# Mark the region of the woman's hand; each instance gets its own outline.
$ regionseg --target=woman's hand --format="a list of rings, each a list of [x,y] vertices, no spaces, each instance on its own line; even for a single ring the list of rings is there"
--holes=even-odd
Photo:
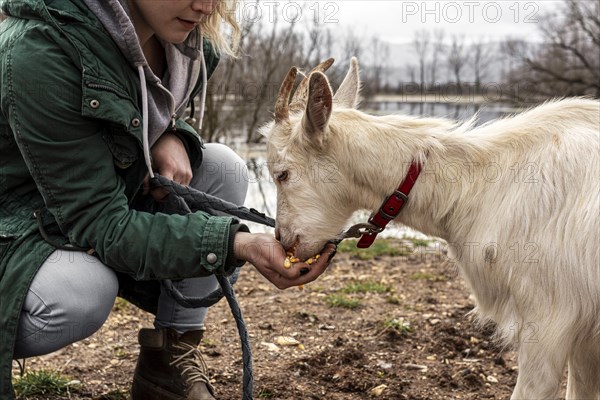
[[[234,252],[237,258],[243,260],[247,261],[254,265],[259,272],[279,289],[283,289],[308,283],[318,278],[327,268],[331,259],[335,254],[336,250],[336,246],[332,244],[328,244],[323,251],[319,259],[311,265],[301,262],[295,263],[289,268],[285,268],[284,264],[286,257],[286,252],[282,245],[273,236],[266,234],[253,234],[245,232],[238,232],[235,237],[234,246]]]
[[[154,166],[159,174],[182,185],[189,185],[193,176],[190,161],[185,146],[178,136],[170,132],[165,132],[153,146],[151,150]]]
[[[159,139],[152,147],[151,151],[153,162],[153,168],[161,175],[182,185],[189,185],[193,176],[190,161],[185,147],[182,141],[174,133],[166,132]],[[160,188],[149,190],[154,199],[160,201],[169,193],[165,190]],[[144,182],[144,193],[148,193],[149,187],[147,177]]]

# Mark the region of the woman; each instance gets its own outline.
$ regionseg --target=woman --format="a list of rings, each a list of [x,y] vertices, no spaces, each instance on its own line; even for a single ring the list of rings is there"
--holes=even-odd
[[[280,289],[313,281],[324,271],[336,248],[328,247],[318,262],[310,266],[300,262],[284,269],[285,249],[270,235],[249,233],[247,228],[232,218],[212,216],[199,212],[183,216],[136,211],[148,196],[160,199],[164,194],[143,184],[155,173],[240,204],[245,200],[246,181],[229,173],[240,160],[229,148],[208,143],[204,149],[194,130],[180,119],[189,101],[199,93],[217,64],[219,52],[232,52],[221,33],[219,23],[224,19],[237,31],[233,16],[236,1],[216,0],[17,0],[2,2],[2,12],[9,17],[0,26],[0,398],[14,398],[10,377],[12,359],[44,355],[90,335],[104,323],[118,294],[156,316],[153,329],[142,329],[139,334],[140,354],[132,385],[133,399],[215,399],[197,346],[202,336],[206,310],[181,308],[161,287],[160,279],[172,279],[185,296],[203,296],[216,288],[215,274],[228,274],[247,261]]]

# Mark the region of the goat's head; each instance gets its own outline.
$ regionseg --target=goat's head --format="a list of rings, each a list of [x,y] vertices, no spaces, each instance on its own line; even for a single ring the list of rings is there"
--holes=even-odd
[[[351,109],[357,106],[360,82],[357,59],[353,58],[348,73],[334,96],[328,80],[324,73],[331,65],[334,59],[329,59],[313,69],[298,86],[292,100],[288,103],[297,73],[296,67],[291,68],[281,86],[275,107],[275,120],[262,128],[261,133],[267,137],[267,146],[269,170],[277,188],[277,232],[284,247],[295,249],[296,256],[303,259],[318,253],[328,241],[336,237],[354,210],[348,207],[352,177],[344,173],[343,165],[351,162],[352,155],[345,153],[336,121],[336,110],[341,109]]]

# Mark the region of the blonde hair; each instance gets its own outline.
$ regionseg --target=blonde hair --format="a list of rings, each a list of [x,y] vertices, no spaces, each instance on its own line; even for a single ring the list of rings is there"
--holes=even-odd
[[[201,28],[203,35],[210,40],[218,52],[230,55],[235,57],[237,53],[239,45],[241,30],[236,18],[236,12],[239,0],[220,0],[211,16],[201,24]],[[224,23],[229,26],[231,30],[229,40],[226,36],[222,24]]]

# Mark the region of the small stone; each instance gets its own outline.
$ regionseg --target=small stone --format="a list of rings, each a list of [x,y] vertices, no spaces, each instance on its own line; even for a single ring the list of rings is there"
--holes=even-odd
[[[294,338],[290,336],[279,336],[275,338],[275,343],[282,346],[297,346],[301,344],[299,341]]]
[[[335,326],[326,324],[319,324],[319,329],[326,330],[335,330]]]
[[[498,383],[497,377],[496,379],[495,377],[490,375],[486,377],[486,380],[491,383]]]
[[[402,364],[403,367],[410,370],[418,370],[422,372],[426,372],[428,369],[428,367],[424,365],[421,365],[409,363],[404,363],[406,364]]]
[[[280,350],[278,346],[276,344],[267,342],[263,342],[262,341],[261,346],[266,347],[268,351],[275,352],[279,352]]]
[[[273,330],[273,327],[271,323],[266,322],[262,322],[258,324],[259,329],[266,330]]]
[[[373,388],[370,390],[371,394],[377,397],[381,396],[387,387],[387,385],[383,384]]]

